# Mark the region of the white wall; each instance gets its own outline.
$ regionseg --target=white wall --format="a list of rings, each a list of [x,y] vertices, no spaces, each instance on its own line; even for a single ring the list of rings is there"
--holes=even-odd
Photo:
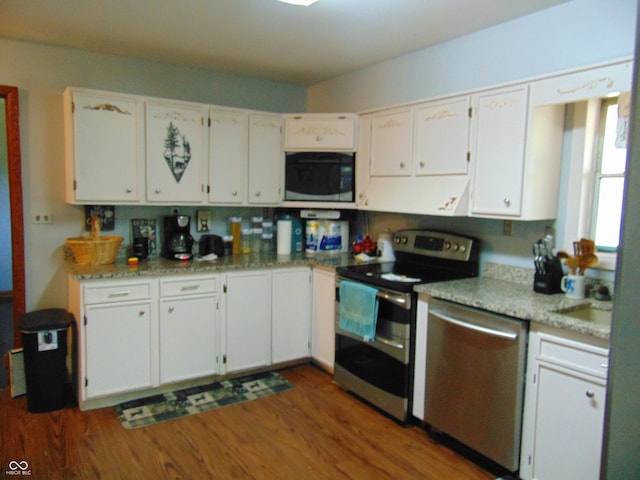
[[[77,235],[82,231],[84,212],[82,207],[67,205],[64,200],[64,142],[62,92],[69,85],[216,104],[270,111],[304,111],[306,107],[306,92],[304,88],[284,83],[135,60],[117,56],[99,55],[77,50],[43,45],[0,38],[0,84],[17,86],[19,90],[21,142],[24,200],[27,310],[50,307],[67,307],[66,273],[63,266],[62,246],[66,238]],[[31,218],[34,213],[53,214],[54,223],[46,225],[32,223]]]
[[[636,0],[575,0],[487,29],[313,85],[308,90],[308,109],[313,112],[340,111],[359,112],[518,81],[569,70],[633,57],[636,22]],[[439,217],[395,216],[371,213],[368,220],[374,234],[388,225],[448,229],[476,235],[482,240],[482,262],[496,262],[532,268],[531,244],[544,234],[546,226],[556,227],[555,222],[515,222],[512,236],[502,235],[502,221],[463,218],[453,219]],[[589,275],[612,280],[612,273],[590,269]],[[557,224],[562,227],[565,214],[561,201]],[[568,178],[561,178],[561,189],[566,189]]]
[[[308,110],[314,112],[346,111],[357,112],[506,83],[633,56],[636,18],[636,0],[574,0],[569,2],[456,39],[384,62],[311,86],[308,91]]]

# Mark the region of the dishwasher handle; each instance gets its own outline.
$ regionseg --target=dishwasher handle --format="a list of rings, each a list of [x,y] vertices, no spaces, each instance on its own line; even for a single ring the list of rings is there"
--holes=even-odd
[[[446,322],[471,330],[493,336],[514,341],[518,339],[518,333],[506,332],[496,330],[478,325],[465,322],[448,316],[441,313],[436,313],[429,310],[429,314]]]

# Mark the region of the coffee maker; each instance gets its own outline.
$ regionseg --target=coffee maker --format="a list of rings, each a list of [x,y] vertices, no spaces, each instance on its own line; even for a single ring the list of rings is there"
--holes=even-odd
[[[190,215],[177,215],[163,216],[163,234],[162,257],[173,260],[189,260],[193,258],[192,249],[194,240],[190,233]]]

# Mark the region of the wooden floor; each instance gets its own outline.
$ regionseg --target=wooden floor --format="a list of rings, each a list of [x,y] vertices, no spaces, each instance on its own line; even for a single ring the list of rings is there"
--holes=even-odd
[[[310,365],[304,365],[279,372],[295,385],[293,390],[261,399],[218,409],[134,430],[126,430],[120,424],[112,407],[82,413],[77,407],[48,413],[34,414],[27,412],[26,397],[11,398],[8,389],[0,391],[0,476],[7,473],[9,463],[26,461],[34,479],[229,479],[394,479],[451,480],[495,479],[493,475],[433,440],[419,427],[403,427],[333,385],[330,375]]]

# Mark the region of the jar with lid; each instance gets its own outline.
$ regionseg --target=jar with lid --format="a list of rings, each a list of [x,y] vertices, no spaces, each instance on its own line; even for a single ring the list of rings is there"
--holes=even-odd
[[[242,252],[241,248],[242,230],[242,217],[229,217],[229,234],[233,237],[232,244],[232,254],[238,254]]]
[[[261,249],[261,253],[265,254],[269,254],[273,253],[273,222],[268,220],[262,221],[262,232],[261,241],[262,245]]]
[[[243,228],[241,231],[241,245],[240,249],[242,254],[248,254],[252,252],[252,243],[253,233],[251,228]]]

